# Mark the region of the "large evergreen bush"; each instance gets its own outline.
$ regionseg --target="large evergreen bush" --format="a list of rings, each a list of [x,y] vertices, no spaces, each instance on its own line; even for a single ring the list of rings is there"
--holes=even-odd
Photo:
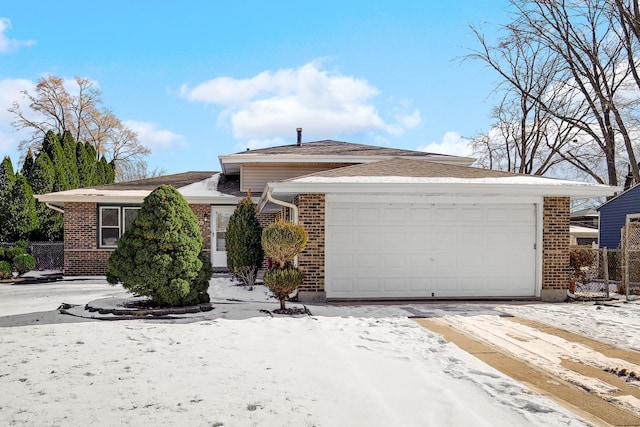
[[[146,197],[132,225],[119,240],[117,249],[108,258],[108,281],[113,284],[120,282],[127,289],[136,294],[151,297],[154,302],[161,306],[185,306],[207,301],[208,280],[202,272],[203,262],[200,257],[202,246],[202,238],[197,219],[185,200],[175,188],[163,184]]]
[[[278,221],[270,225],[264,229],[261,240],[263,248],[267,256],[271,258],[274,263],[271,269],[266,272],[263,279],[268,288],[273,292],[280,302],[280,309],[285,311],[285,302],[287,297],[303,283],[305,275],[303,270],[293,265],[294,258],[304,250],[308,237],[306,231],[301,227],[295,224],[282,221]]]
[[[264,254],[261,244],[262,229],[256,216],[255,206],[251,199],[251,194],[249,193],[246,198],[239,203],[230,218],[225,237],[226,241],[227,261],[227,266],[232,274],[242,281],[245,285],[250,286],[254,284],[257,273],[263,262]]]

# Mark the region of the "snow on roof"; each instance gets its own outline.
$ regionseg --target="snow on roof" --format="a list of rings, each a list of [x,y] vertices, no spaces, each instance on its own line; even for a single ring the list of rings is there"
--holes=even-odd
[[[178,188],[178,190],[185,198],[196,197],[235,197],[235,196],[223,193],[218,190],[218,185],[220,174],[217,173],[212,176],[204,180],[200,181]]]
[[[531,185],[577,186],[600,187],[609,188],[605,185],[563,180],[539,177],[535,176],[513,176],[474,178],[440,177],[387,176],[340,176],[336,177],[308,176],[292,179],[291,182],[302,183],[360,183],[383,184],[391,183],[406,184],[470,184],[474,183],[479,184],[497,184],[501,185],[508,184]]]

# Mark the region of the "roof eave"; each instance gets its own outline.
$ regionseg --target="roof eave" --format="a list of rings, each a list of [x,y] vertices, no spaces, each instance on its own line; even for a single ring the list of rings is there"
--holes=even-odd
[[[314,155],[308,154],[304,155],[296,154],[246,154],[235,154],[218,156],[223,173],[228,174],[238,173],[241,164],[269,163],[332,163],[359,164],[368,163],[399,158],[430,161],[447,164],[468,166],[475,162],[476,158],[435,154],[426,154],[424,156],[380,155],[362,156],[358,155]]]
[[[441,195],[473,195],[480,196],[489,194],[494,195],[498,194],[517,197],[522,196],[562,196],[574,198],[591,198],[612,196],[620,188],[616,187],[583,185],[568,185],[522,184],[511,183],[507,184],[483,183],[444,183],[440,182],[432,183],[356,183],[334,182],[330,183],[290,182],[274,182],[267,184],[267,188],[271,188],[274,195],[286,195],[306,193],[361,194],[418,194]]]

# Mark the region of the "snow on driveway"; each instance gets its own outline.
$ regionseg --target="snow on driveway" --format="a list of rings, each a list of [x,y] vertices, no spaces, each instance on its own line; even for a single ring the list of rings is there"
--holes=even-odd
[[[255,309],[253,315],[233,320],[232,310],[248,303],[217,305],[208,318],[190,322],[162,321],[141,321],[58,323],[0,328],[0,425],[129,425],[134,424],[216,426],[390,426],[514,426],[582,426],[587,424],[550,400],[533,392],[407,318],[414,310],[431,311],[432,305],[339,307],[333,306],[309,306],[313,316],[295,318],[269,317]],[[59,290],[54,292],[46,284],[30,298],[20,291],[15,304],[9,304],[14,286],[0,286],[1,309],[10,306],[14,312],[25,313],[33,302],[39,311],[43,307],[35,295],[48,294],[52,309],[69,298],[83,299],[69,289],[79,283],[58,282]],[[219,278],[212,280],[211,292],[216,302],[242,299],[278,308],[261,286],[251,293]],[[478,320],[486,328],[500,330],[501,325],[492,322],[500,316],[487,305],[468,304],[459,317]],[[96,280],[95,294],[85,288],[90,282],[76,288],[87,296],[112,297],[122,289],[105,287],[104,282]],[[0,318],[0,325],[10,324],[10,318]],[[228,318],[219,318],[224,309]],[[530,306],[534,311],[543,304]]]

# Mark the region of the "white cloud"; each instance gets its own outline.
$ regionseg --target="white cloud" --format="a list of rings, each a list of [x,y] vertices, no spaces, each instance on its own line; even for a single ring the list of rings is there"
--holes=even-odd
[[[402,126],[407,129],[414,128],[423,122],[422,121],[420,111],[416,108],[412,113],[408,114],[404,114],[396,115],[396,119],[400,124]]]
[[[472,153],[469,144],[470,140],[461,136],[461,135],[456,132],[450,132],[446,132],[440,142],[433,142],[429,144],[418,147],[418,150],[432,153],[471,157]]]
[[[9,53],[15,51],[23,46],[30,46],[36,43],[32,40],[27,40],[21,41],[14,39],[8,38],[5,32],[8,32],[11,28],[11,22],[8,18],[0,17],[0,53]]]
[[[181,86],[181,95],[188,100],[218,105],[224,108],[218,115],[218,125],[231,126],[234,137],[240,139],[263,140],[292,135],[297,127],[302,127],[307,137],[329,137],[373,131],[381,131],[396,135],[420,123],[420,112],[416,110],[408,114],[395,115],[396,123],[387,123],[380,115],[373,101],[380,91],[365,80],[321,69],[321,62],[314,61],[295,69],[281,69],[274,72],[265,71],[247,79],[238,79],[231,77],[219,77],[202,83],[192,88],[187,85]]]
[[[35,87],[35,83],[26,79],[12,79],[6,78],[4,79],[0,79],[0,124],[10,125],[10,122],[14,119],[13,114],[7,111],[15,101],[20,101],[24,99],[23,95],[21,92],[26,90],[31,91]]]
[[[158,125],[154,123],[129,120],[123,122],[124,125],[137,133],[139,142],[143,145],[152,149],[157,148],[167,149],[175,145],[184,143],[185,137],[168,130],[160,129]]]

